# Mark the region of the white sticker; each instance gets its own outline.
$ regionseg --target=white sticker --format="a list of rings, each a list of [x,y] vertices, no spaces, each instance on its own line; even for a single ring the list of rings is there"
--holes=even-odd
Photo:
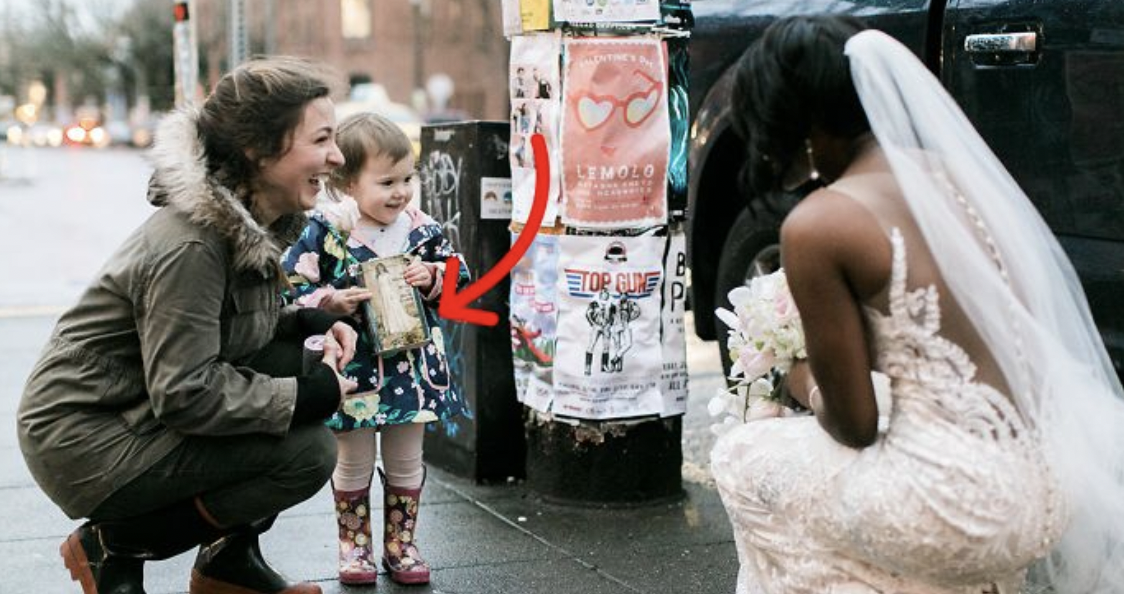
[[[480,189],[481,194],[480,219],[497,219],[510,220],[512,215],[512,185],[511,178],[482,177]]]

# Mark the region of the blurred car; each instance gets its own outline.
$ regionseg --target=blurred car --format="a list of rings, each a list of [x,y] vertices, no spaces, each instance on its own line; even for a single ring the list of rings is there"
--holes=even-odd
[[[130,141],[133,146],[139,148],[147,148],[151,146],[154,140],[154,133],[157,120],[154,119],[134,125],[131,129],[131,136]]]
[[[88,146],[99,148],[107,146],[111,140],[109,132],[93,118],[83,117],[73,124],[66,127],[64,131],[64,141],[67,145],[78,146]]]
[[[131,120],[132,138],[132,145],[138,148],[149,148],[154,142],[157,129],[166,112],[158,111],[154,111],[139,117],[135,117]]]
[[[63,141],[63,130],[55,125],[44,123],[35,123],[30,125],[16,124],[5,124],[4,133],[8,144],[27,147],[31,146],[40,147],[59,147]]]
[[[103,127],[108,135],[108,144],[112,146],[132,146],[132,130],[127,122],[120,120],[110,120],[105,123]]]
[[[0,119],[0,141],[5,141],[13,143],[9,138],[10,134],[9,130],[15,130],[17,136],[20,132],[21,125],[17,120],[5,118],[6,119]]]

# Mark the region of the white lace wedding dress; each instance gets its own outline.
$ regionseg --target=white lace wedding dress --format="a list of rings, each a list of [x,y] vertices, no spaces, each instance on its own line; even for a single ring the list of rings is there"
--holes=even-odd
[[[892,410],[888,426],[873,445],[858,451],[835,442],[811,416],[753,421],[722,436],[713,449],[711,467],[733,526],[741,568],[737,588],[738,594],[825,594],[832,593],[955,594],[1017,593],[1027,565],[1047,552],[1064,527],[1063,503],[1035,435],[1005,395],[976,379],[976,365],[962,348],[942,335],[942,306],[935,283],[910,289],[905,242],[897,227],[890,231],[893,257],[887,314],[870,307],[864,308],[877,369],[892,379]]]

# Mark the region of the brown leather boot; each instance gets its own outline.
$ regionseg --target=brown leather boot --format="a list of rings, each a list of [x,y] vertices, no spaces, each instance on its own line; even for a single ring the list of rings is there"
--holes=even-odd
[[[73,581],[79,582],[84,594],[144,594],[143,583],[143,558],[111,553],[102,543],[103,538],[97,525],[88,523],[71,533],[60,547],[60,553]]]
[[[414,538],[420,497],[424,483],[415,490],[388,485],[381,469],[378,470],[384,490],[384,552],[382,563],[387,570],[392,581],[401,584],[427,584],[430,580],[430,568],[417,549]]]
[[[336,516],[338,527],[338,574],[340,583],[350,585],[368,585],[377,583],[378,570],[374,560],[371,529],[370,506],[370,485],[356,491],[343,491],[333,488]]]
[[[259,546],[258,535],[268,530],[276,516],[241,528],[200,549],[192,572],[189,590],[190,594],[322,594],[321,587],[311,583],[291,583],[264,560]]]
[[[143,594],[143,561],[167,559],[200,544],[217,538],[220,533],[199,512],[193,499],[187,499],[166,507],[131,518],[88,522],[70,534],[60,547],[60,553],[73,581],[79,582],[85,594]]]

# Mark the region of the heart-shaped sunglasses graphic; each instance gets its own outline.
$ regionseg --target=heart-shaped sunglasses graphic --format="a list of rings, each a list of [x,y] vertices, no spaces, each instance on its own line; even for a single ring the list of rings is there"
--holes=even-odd
[[[576,107],[577,120],[583,128],[590,131],[600,128],[608,122],[616,109],[620,107],[624,123],[633,128],[638,127],[656,111],[662,94],[662,83],[638,70],[633,72],[645,79],[651,84],[644,90],[630,94],[622,99],[612,95],[595,94],[590,92],[579,92]]]

